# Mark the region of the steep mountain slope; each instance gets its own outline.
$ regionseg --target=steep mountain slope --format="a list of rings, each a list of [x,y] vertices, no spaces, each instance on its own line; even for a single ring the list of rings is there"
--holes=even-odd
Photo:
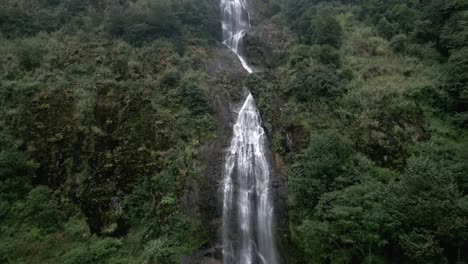
[[[270,142],[274,198],[277,220],[275,231],[282,263],[466,263],[468,250],[467,163],[468,158],[467,115],[467,4],[465,0],[389,1],[250,0],[252,27],[245,38],[247,62],[258,71],[247,76],[235,56],[222,43],[218,0],[86,0],[3,0],[0,7],[0,263],[220,263],[222,256],[221,236],[222,198],[220,192],[225,150],[229,145],[238,108],[247,86],[253,94]]]

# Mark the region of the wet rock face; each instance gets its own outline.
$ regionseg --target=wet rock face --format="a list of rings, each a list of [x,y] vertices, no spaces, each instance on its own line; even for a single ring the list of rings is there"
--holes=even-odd
[[[215,137],[211,142],[207,142],[201,149],[205,167],[201,178],[187,194],[186,203],[187,211],[192,214],[201,216],[204,228],[211,242],[207,244],[207,249],[199,251],[194,255],[183,258],[181,264],[220,264],[222,260],[221,238],[222,198],[220,187],[222,183],[225,152],[229,145],[232,135],[232,128],[236,120],[240,101],[245,98],[245,91],[244,82],[247,76],[246,72],[242,67],[236,55],[220,43],[210,51],[209,59],[205,62],[202,70],[207,73],[209,99],[215,113],[214,117],[217,122],[217,129]],[[249,4],[253,5],[252,24],[253,28],[247,33],[246,40],[247,58],[257,70],[264,71],[275,66],[273,60],[281,56],[280,52],[286,52],[292,41],[287,30],[280,28],[269,18],[265,9],[268,5],[268,0],[250,0]],[[269,152],[268,158],[272,168],[271,177],[273,190],[272,195],[275,208],[275,219],[278,236],[284,236],[287,232],[287,180],[285,175],[281,172],[276,163],[278,159],[274,152]]]
[[[188,191],[183,200],[185,211],[190,215],[199,215],[202,221],[203,227],[211,242],[207,245],[208,249],[197,252],[194,256],[187,256],[182,259],[181,263],[188,264],[216,264],[221,263],[222,253],[220,244],[220,229],[222,225],[222,196],[219,192],[219,187],[222,183],[222,172],[224,165],[225,150],[229,147],[230,140],[232,135],[232,127],[237,117],[235,112],[244,92],[243,82],[247,75],[245,71],[241,66],[236,55],[220,43],[210,51],[209,59],[205,63],[202,69],[207,73],[208,85],[208,96],[210,103],[214,110],[214,118],[217,124],[217,128],[214,139],[204,145],[200,150],[204,164],[204,169],[199,180],[193,183],[192,188]]]
[[[211,80],[217,80],[220,74],[226,74],[232,77],[238,77],[237,80],[242,80],[247,74],[243,68],[242,68],[236,55],[231,52],[224,44],[218,43],[218,45],[212,49],[210,53],[210,58],[206,62],[203,68],[208,74]]]
[[[289,49],[296,41],[296,39],[289,29],[285,28],[275,21],[279,18],[274,17],[268,18],[262,17],[264,18],[258,20],[253,24],[252,28],[248,33],[245,40],[246,46],[246,56],[249,62],[250,63],[258,68],[274,68],[284,61],[287,57]]]
[[[249,3],[251,7],[252,28],[247,34],[245,39],[246,53],[246,57],[249,63],[258,69],[263,70],[266,68],[273,68],[286,59],[289,48],[295,40],[294,35],[286,28],[276,22],[279,18],[274,16],[279,10],[271,0],[250,0]]]

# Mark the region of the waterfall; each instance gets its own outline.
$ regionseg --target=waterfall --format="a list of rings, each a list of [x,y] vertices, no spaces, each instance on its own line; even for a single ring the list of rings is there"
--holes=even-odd
[[[249,94],[239,112],[236,124],[233,129],[233,136],[229,150],[226,156],[223,174],[223,220],[222,229],[223,251],[223,264],[277,264],[278,262],[273,233],[273,207],[270,191],[271,186],[270,169],[266,155],[266,135],[261,123],[261,119],[253,97]],[[223,38],[224,44],[236,54],[245,70],[250,73],[254,72],[245,59],[242,46],[244,37],[250,26],[248,7],[244,0],[221,0]]]
[[[223,39],[223,43],[235,53],[238,57],[243,67],[247,72],[252,73],[253,71],[246,61],[242,53],[242,46],[244,37],[247,31],[250,27],[250,19],[248,10],[246,2],[243,0],[221,0],[222,20]]]

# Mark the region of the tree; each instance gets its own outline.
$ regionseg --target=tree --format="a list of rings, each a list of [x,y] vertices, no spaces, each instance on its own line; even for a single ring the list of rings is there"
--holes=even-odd
[[[304,251],[312,258],[320,257],[318,263],[348,263],[352,262],[361,263],[383,263],[378,260],[383,259],[384,249],[389,242],[387,238],[394,230],[395,223],[386,209],[383,201],[386,195],[386,186],[380,182],[370,181],[365,183],[351,186],[341,190],[327,193],[322,196],[318,205],[313,220],[304,221],[298,226],[295,234],[301,245],[305,245]]]
[[[446,263],[447,261],[444,251],[459,248],[466,243],[465,239],[468,235],[468,208],[467,197],[461,196],[458,186],[454,181],[454,167],[450,167],[442,160],[424,156],[414,156],[408,160],[408,168],[401,178],[390,185],[384,204],[397,226],[397,231],[393,232],[392,238],[408,258],[417,263]]]
[[[464,47],[453,51],[449,59],[447,66],[448,79],[445,88],[450,95],[453,99],[453,105],[455,111],[462,112],[468,111],[468,76],[465,74],[468,70],[468,47]]]
[[[405,34],[398,34],[393,37],[390,42],[390,47],[396,52],[405,52],[407,48],[407,44],[408,40]]]
[[[35,164],[27,158],[25,154],[19,151],[12,143],[12,137],[0,131],[0,209],[0,219],[7,216],[11,208],[12,203],[13,203],[25,196],[32,188],[32,179],[34,174]]]
[[[340,48],[342,44],[343,30],[340,24],[336,18],[332,15],[331,10],[327,8],[324,8],[319,10],[317,14],[313,17],[310,30],[311,34],[310,42],[313,44],[324,45],[329,45],[336,48]]]
[[[363,175],[369,168],[370,164],[366,159],[355,153],[349,140],[336,132],[328,131],[326,133],[312,136],[308,148],[301,153],[297,158],[295,163],[291,166],[289,180],[290,201],[292,221],[299,222],[312,216],[322,194],[329,192],[340,190],[359,181]]]
[[[380,19],[377,25],[377,29],[382,36],[388,39],[389,39],[395,34],[396,30],[396,25],[391,23],[387,20],[388,19],[384,17]]]
[[[289,94],[296,98],[300,102],[310,102],[323,99],[335,99],[345,92],[345,88],[333,65],[326,65],[319,63],[313,63],[308,67],[304,65],[300,66],[298,70],[294,70],[288,82],[288,88]]]
[[[403,95],[387,90],[374,94],[374,88],[369,88],[347,94],[346,101],[342,102],[352,111],[359,114],[354,115],[351,127],[352,138],[356,144],[356,148],[367,155],[371,159],[381,166],[399,169],[404,168],[406,160],[409,156],[409,146],[414,143],[427,139],[428,136],[426,124],[421,106],[412,100],[407,98]]]
[[[56,231],[60,228],[64,221],[64,212],[60,209],[59,204],[55,198],[52,190],[45,186],[38,186],[29,192],[24,201],[16,203],[13,210],[19,219],[22,219],[21,222],[15,224],[23,225],[27,227],[38,227],[44,234]]]
[[[179,85],[178,90],[179,103],[188,109],[193,115],[198,116],[209,113],[212,111],[211,107],[203,90],[201,86],[194,80],[190,78],[184,78]]]
[[[313,58],[323,64],[328,65],[335,66],[333,67],[339,68],[341,63],[340,60],[340,55],[339,51],[335,48],[331,46],[326,44],[327,45],[318,45],[312,46],[311,54]]]
[[[304,40],[307,39],[308,33],[310,33],[310,19],[313,13],[312,3],[307,0],[289,0],[285,1],[284,14],[289,23],[291,28],[298,33],[299,37]]]
[[[449,17],[451,18],[447,20],[446,24],[442,27],[440,36],[442,45],[449,50],[460,49],[466,46],[466,44],[468,41],[468,14],[465,12],[456,12]]]

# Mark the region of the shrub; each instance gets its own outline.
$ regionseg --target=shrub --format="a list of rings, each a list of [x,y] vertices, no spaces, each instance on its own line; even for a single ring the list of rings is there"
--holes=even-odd
[[[178,95],[179,103],[183,106],[190,110],[193,115],[198,116],[210,113],[212,109],[202,88],[196,81],[189,78],[184,78],[180,83],[178,89]]]
[[[447,67],[448,82],[445,88],[452,97],[454,102],[453,109],[461,112],[468,111],[468,100],[467,96],[468,84],[468,77],[466,73],[468,72],[468,47],[465,48],[454,50],[449,59]]]
[[[310,101],[308,102],[324,99],[334,99],[345,93],[345,87],[336,72],[333,65],[325,65],[318,63],[314,63],[308,68],[298,71],[293,74],[288,82],[289,93],[295,97],[298,101],[303,102]]]
[[[34,163],[33,163],[26,158],[24,154],[16,150],[6,149],[0,151],[0,194],[1,200],[5,202],[8,201],[12,202],[26,195],[32,187],[32,181],[33,171],[35,167]]]
[[[336,48],[340,48],[342,44],[343,36],[343,30],[338,20],[334,17],[329,9],[323,9],[319,10],[316,16],[313,17],[311,29],[311,43],[315,44],[324,45],[329,45]]]
[[[312,57],[323,64],[330,65],[334,65],[335,67],[339,67],[341,63],[340,58],[340,54],[338,50],[332,46],[328,45],[317,45],[312,47],[311,53]]]
[[[26,40],[18,43],[16,50],[16,54],[18,58],[20,66],[27,71],[31,71],[41,66],[45,52],[44,48],[43,43],[38,43],[33,39],[29,39],[31,40]]]
[[[391,39],[390,43],[390,47],[396,52],[405,52],[407,47],[407,43],[408,41],[406,35],[402,34],[398,34]]]
[[[363,173],[369,169],[370,163],[365,159],[361,157],[354,152],[350,141],[339,134],[331,131],[327,131],[323,134],[312,136],[309,143],[309,147],[302,152],[297,158],[295,163],[291,167],[289,174],[289,178],[290,204],[292,208],[293,221],[299,221],[305,217],[311,217],[315,211],[315,207],[318,203],[321,195],[327,192],[339,190],[357,182],[361,178]]]
[[[74,247],[73,249],[62,256],[62,262],[65,264],[89,264],[94,263],[92,257],[90,253],[85,246]]]
[[[391,23],[387,20],[388,19],[384,17],[380,19],[377,25],[377,29],[380,35],[388,39],[395,35],[397,25],[393,24],[395,23]]]
[[[44,233],[48,233],[56,231],[62,226],[64,219],[64,213],[61,209],[54,195],[52,190],[45,186],[39,186],[30,191],[25,200],[15,206],[15,210],[22,220],[23,224],[37,227],[41,229]]]
[[[91,244],[89,248],[91,256],[93,257],[94,263],[104,263],[113,255],[119,252],[120,248],[122,247],[122,243],[120,240],[112,238],[101,238],[103,239],[98,239],[94,241]]]

